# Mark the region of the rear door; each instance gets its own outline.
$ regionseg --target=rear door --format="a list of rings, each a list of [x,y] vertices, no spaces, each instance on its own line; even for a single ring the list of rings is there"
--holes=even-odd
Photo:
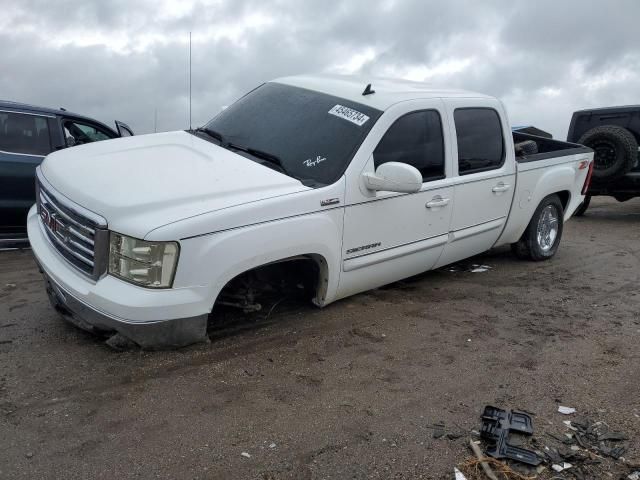
[[[45,156],[52,151],[50,131],[51,120],[55,117],[36,113],[4,110],[0,112],[0,233],[24,233],[26,224],[26,217],[28,210],[35,201],[35,169],[42,161]]]
[[[468,99],[447,99],[447,108],[452,127],[455,151],[454,158],[455,177],[454,181],[455,201],[451,223],[451,232],[450,239],[438,264],[440,266],[455,262],[490,249],[496,242],[505,225],[510,210],[515,189],[516,171],[507,142],[511,140],[506,134],[508,127],[503,120],[504,116],[501,105],[497,101],[490,99],[474,99],[472,107]]]
[[[453,188],[447,184],[447,159],[449,152],[444,131],[448,129],[446,113],[440,99],[416,102],[393,114],[387,113],[378,121],[385,126],[378,130],[382,136],[375,144],[374,151],[365,168],[371,170],[386,162],[402,162],[415,166],[423,175],[423,184],[419,193],[403,194],[391,192],[376,192],[352,191],[345,209],[343,247],[343,270],[340,282],[340,296],[345,296],[392,282],[430,269],[438,259],[447,240],[453,202]]]

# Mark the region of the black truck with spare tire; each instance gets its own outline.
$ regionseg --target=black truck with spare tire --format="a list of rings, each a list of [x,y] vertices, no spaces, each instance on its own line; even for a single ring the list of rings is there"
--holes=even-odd
[[[591,197],[597,195],[611,196],[621,202],[640,196],[640,166],[638,145],[640,141],[640,105],[590,109],[578,111],[573,114],[567,137],[567,141],[584,145],[594,150],[594,166],[591,183],[584,202],[573,215],[582,215],[587,210]]]

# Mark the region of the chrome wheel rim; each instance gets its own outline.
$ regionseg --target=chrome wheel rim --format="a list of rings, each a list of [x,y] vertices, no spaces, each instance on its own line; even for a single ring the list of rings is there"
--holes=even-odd
[[[553,247],[557,238],[558,234],[559,221],[557,208],[553,205],[548,205],[542,210],[537,227],[537,242],[541,250],[546,253],[550,251]]]

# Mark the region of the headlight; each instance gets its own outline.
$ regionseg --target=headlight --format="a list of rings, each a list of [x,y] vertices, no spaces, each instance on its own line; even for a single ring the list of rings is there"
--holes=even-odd
[[[126,281],[150,288],[171,288],[179,253],[179,247],[177,242],[151,242],[133,238],[113,232],[110,232],[109,273]]]

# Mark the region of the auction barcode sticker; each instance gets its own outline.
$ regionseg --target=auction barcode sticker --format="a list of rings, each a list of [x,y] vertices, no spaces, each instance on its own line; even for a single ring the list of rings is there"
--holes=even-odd
[[[349,121],[359,126],[361,126],[369,120],[368,116],[356,110],[340,105],[335,105],[328,113],[344,119]]]

